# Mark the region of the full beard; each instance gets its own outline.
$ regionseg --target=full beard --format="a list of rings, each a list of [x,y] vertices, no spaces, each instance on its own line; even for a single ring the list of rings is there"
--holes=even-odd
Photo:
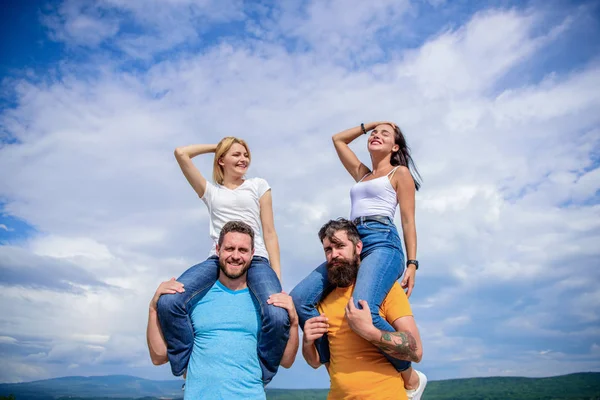
[[[238,271],[234,272],[230,271],[227,270],[227,265],[224,263],[219,263],[219,266],[222,273],[228,278],[234,280],[239,278],[245,274],[249,268],[250,267],[250,263],[247,264],[242,268]]]
[[[345,259],[337,259],[327,265],[328,269],[328,281],[338,287],[350,287],[355,281],[358,273],[359,261],[359,256],[355,255],[353,259],[349,260]]]

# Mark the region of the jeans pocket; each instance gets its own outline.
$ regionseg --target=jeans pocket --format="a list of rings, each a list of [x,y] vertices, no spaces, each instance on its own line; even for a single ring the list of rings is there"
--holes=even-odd
[[[389,233],[391,229],[390,229],[388,225],[378,222],[369,221],[362,224],[362,227],[370,231],[385,233]]]

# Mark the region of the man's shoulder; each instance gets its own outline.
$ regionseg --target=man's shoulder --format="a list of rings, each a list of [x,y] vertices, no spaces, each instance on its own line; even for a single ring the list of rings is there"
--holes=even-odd
[[[388,294],[381,305],[381,312],[382,316],[389,320],[390,318],[393,320],[400,317],[412,315],[412,313],[408,299],[404,291],[399,283],[395,282]]]
[[[388,293],[387,297],[386,295],[386,300],[389,298],[398,297],[402,297],[406,298],[406,294],[399,283],[396,281]]]

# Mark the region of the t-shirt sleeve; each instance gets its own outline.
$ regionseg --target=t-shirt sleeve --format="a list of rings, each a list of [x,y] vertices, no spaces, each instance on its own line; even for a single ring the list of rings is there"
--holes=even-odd
[[[217,189],[214,184],[207,180],[206,182],[206,186],[204,194],[201,198],[202,200],[207,206],[210,210],[213,201],[213,197],[216,190]]]
[[[413,315],[408,299],[404,291],[398,282],[396,282],[388,294],[383,303],[381,309],[384,318],[391,324],[397,319],[401,317]]]
[[[255,178],[255,185],[257,192],[257,193],[259,200],[267,191],[271,189],[271,188],[266,180],[261,178]]]

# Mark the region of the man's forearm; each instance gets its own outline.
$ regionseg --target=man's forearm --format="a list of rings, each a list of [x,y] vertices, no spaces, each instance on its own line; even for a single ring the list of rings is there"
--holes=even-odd
[[[302,353],[305,360],[310,366],[316,369],[321,366],[319,355],[317,350],[313,342],[308,342],[303,340],[302,347]]]
[[[150,308],[149,313],[147,332],[147,342],[151,359],[154,365],[159,365],[168,363],[167,348],[158,319],[156,310]]]
[[[371,343],[380,349],[386,354],[394,358],[405,361],[418,362],[421,360],[421,352],[418,346],[417,341],[411,333],[407,331],[393,332],[383,331],[379,331],[379,338],[370,340]]]
[[[298,323],[295,323],[290,328],[290,333],[289,337],[280,365],[285,368],[290,368],[294,363],[297,352],[299,345]]]

